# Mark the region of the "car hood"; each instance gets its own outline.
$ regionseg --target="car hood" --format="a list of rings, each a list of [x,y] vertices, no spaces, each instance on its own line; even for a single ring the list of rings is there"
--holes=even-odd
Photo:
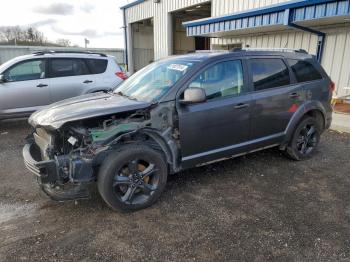
[[[50,105],[32,114],[28,121],[33,127],[39,127],[37,126],[48,127],[52,129],[57,129],[66,123],[69,122],[107,115],[150,107],[151,103],[132,100],[122,96],[114,94],[101,92],[99,93],[94,93],[76,97],[64,100]]]

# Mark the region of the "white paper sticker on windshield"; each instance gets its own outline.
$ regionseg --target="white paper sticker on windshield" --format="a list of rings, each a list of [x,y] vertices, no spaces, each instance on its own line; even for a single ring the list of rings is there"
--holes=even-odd
[[[185,71],[188,67],[187,65],[177,64],[170,64],[168,67],[168,69],[176,70],[181,71]]]

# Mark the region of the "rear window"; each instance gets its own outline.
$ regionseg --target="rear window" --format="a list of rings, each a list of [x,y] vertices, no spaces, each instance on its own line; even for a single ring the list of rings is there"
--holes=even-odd
[[[305,82],[317,80],[322,79],[322,76],[312,64],[308,62],[299,60],[289,59],[288,58],[288,62],[294,73],[298,82]]]
[[[87,63],[92,74],[100,74],[105,72],[106,70],[108,61],[105,59],[86,59]]]
[[[51,59],[51,77],[65,77],[72,76],[85,75],[89,74],[89,71],[86,65],[83,60],[79,59],[61,58],[57,58],[55,59]]]
[[[268,59],[259,58],[257,59],[251,59],[250,64],[253,80],[255,90],[261,90],[283,86],[290,84],[290,80],[289,71],[287,67],[284,62],[280,59],[272,59],[268,58]]]

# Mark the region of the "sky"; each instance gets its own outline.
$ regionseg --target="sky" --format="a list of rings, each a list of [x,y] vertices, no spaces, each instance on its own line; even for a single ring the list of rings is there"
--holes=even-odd
[[[0,0],[1,5],[0,26],[34,26],[46,36],[48,40],[54,42],[60,38],[70,39],[72,45],[84,46],[84,38],[88,38],[90,42],[89,47],[110,48],[124,48],[123,31],[123,19],[122,12],[119,7],[134,0],[36,0]]]

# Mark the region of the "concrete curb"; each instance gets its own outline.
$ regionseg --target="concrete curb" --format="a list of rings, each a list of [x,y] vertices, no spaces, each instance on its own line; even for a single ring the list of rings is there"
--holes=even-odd
[[[332,123],[330,129],[333,130],[343,132],[350,133],[350,115],[348,114],[337,113],[333,113],[332,119]]]

